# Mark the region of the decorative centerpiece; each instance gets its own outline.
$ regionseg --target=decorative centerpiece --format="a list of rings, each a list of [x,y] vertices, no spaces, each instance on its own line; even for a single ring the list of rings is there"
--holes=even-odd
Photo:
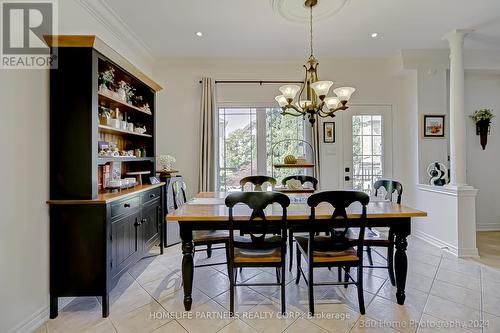
[[[296,164],[297,162],[297,160],[295,156],[291,155],[286,155],[288,156],[285,156],[284,160],[284,164]]]
[[[160,167],[159,172],[167,174],[169,174],[177,172],[176,170],[173,170],[173,165],[176,161],[175,157],[174,157],[170,155],[159,155],[158,157],[157,155],[157,160],[159,167]]]
[[[490,125],[491,121],[494,117],[494,114],[492,113],[492,109],[488,109],[483,109],[477,110],[469,117],[474,120],[476,124],[476,134],[480,136],[480,143],[484,151],[487,143],[487,136],[490,132]]]
[[[303,186],[300,180],[294,179],[290,179],[286,181],[286,187],[291,190],[302,190],[303,188]]]

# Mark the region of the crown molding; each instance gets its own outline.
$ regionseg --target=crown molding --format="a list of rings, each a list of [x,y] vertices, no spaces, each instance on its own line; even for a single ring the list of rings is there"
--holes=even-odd
[[[78,0],[77,2],[89,13],[102,24],[105,28],[126,45],[132,45],[140,54],[142,56],[152,63],[154,62],[154,57],[150,48],[137,36],[111,7],[102,0]]]

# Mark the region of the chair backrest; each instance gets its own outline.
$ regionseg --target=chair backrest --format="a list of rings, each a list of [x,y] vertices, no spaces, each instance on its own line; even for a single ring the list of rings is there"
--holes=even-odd
[[[181,207],[187,201],[186,198],[186,186],[185,182],[181,179],[179,179],[173,181],[171,187],[172,185],[172,191],[174,204],[174,208],[177,209]]]
[[[276,180],[274,178],[267,176],[249,176],[241,179],[240,182],[241,190],[244,191],[244,186],[248,183],[250,183],[254,185],[254,191],[262,191],[262,185],[266,182],[271,183],[273,190],[276,184]]]
[[[303,175],[293,175],[291,176],[290,176],[283,178],[282,183],[282,185],[286,185],[286,182],[289,180],[293,179],[298,180],[303,184],[306,182],[311,182],[315,191],[317,189],[318,181],[315,177],[311,176]]]
[[[387,193],[386,194],[385,199],[388,200],[392,201],[393,193],[397,191],[397,203],[401,205],[401,199],[403,191],[403,187],[401,183],[397,181],[391,180],[379,180],[374,183],[375,195],[376,197],[378,194],[378,192],[381,187],[384,187]]]
[[[233,252],[234,246],[252,248],[274,248],[286,245],[286,230],[287,208],[290,204],[290,198],[284,194],[276,192],[236,192],[228,195],[225,200],[225,204],[229,209],[229,233],[230,231],[229,244]],[[243,204],[249,207],[252,211],[251,215],[248,220],[234,220],[233,207],[238,204]],[[274,203],[280,204],[282,211],[281,219],[269,222],[266,217],[264,210]],[[251,239],[251,243],[247,242],[239,242],[234,240],[234,229],[240,230],[244,230],[246,234],[250,234]],[[278,244],[274,243],[265,242],[267,233],[273,233],[279,230],[283,238]]]
[[[312,261],[313,252],[315,248],[321,250],[314,240],[314,236],[317,231],[330,231],[331,242],[328,245],[328,250],[342,251],[352,246],[353,242],[349,240],[346,236],[349,227],[354,227],[359,228],[358,239],[354,242],[357,246],[357,253],[359,258],[362,258],[365,227],[366,226],[367,208],[370,199],[366,193],[358,191],[326,191],[311,195],[308,199],[307,202],[311,209],[310,220],[321,226],[324,230],[317,229],[313,226],[309,231],[308,253]],[[326,221],[316,221],[316,208],[319,204],[324,202],[328,203],[334,208],[333,213],[330,219]],[[362,205],[361,218],[349,219],[347,213],[346,208],[350,206],[353,202],[358,202]],[[346,226],[343,231],[339,230],[339,219],[344,220]]]

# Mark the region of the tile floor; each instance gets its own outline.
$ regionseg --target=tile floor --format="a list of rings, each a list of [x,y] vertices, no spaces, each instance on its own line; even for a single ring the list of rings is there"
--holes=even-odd
[[[180,246],[175,246],[167,249],[164,255],[145,258],[123,276],[111,294],[111,315],[105,319],[101,318],[100,300],[95,297],[61,299],[59,317],[44,324],[36,332],[154,332],[158,333],[195,332],[209,333],[218,332],[306,332],[310,333],[321,332],[419,332],[500,332],[500,271],[477,262],[458,259],[416,238],[409,238],[409,267],[406,292],[407,300],[404,306],[397,305],[395,299],[395,288],[390,285],[386,271],[379,269],[365,269],[365,293],[366,315],[359,314],[355,287],[316,287],[315,294],[317,315],[312,318],[307,315],[307,292],[303,281],[297,286],[294,282],[295,271],[287,275],[287,316],[283,318],[277,316],[280,308],[279,287],[237,287],[236,299],[238,318],[227,317],[229,303],[228,282],[224,266],[196,268],[193,295],[194,302],[191,313],[184,312],[182,302],[183,297],[180,266],[181,261]],[[276,281],[271,269],[244,269],[239,279],[251,282]],[[336,270],[318,269],[315,275],[319,280],[336,280]],[[196,261],[200,263],[224,259],[224,251],[215,251],[212,259],[207,260],[204,253],[197,254]]]

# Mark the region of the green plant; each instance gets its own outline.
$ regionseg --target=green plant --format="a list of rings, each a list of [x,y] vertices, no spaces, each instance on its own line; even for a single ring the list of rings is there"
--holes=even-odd
[[[487,120],[489,121],[495,117],[495,115],[491,112],[494,110],[490,109],[488,109],[484,108],[486,109],[482,109],[476,110],[471,116],[470,114],[470,118],[474,120],[476,123],[480,121]]]
[[[111,86],[114,82],[114,68],[111,68],[103,72],[99,73],[99,79],[100,83],[105,85],[106,87],[111,88],[110,85],[111,83]]]

